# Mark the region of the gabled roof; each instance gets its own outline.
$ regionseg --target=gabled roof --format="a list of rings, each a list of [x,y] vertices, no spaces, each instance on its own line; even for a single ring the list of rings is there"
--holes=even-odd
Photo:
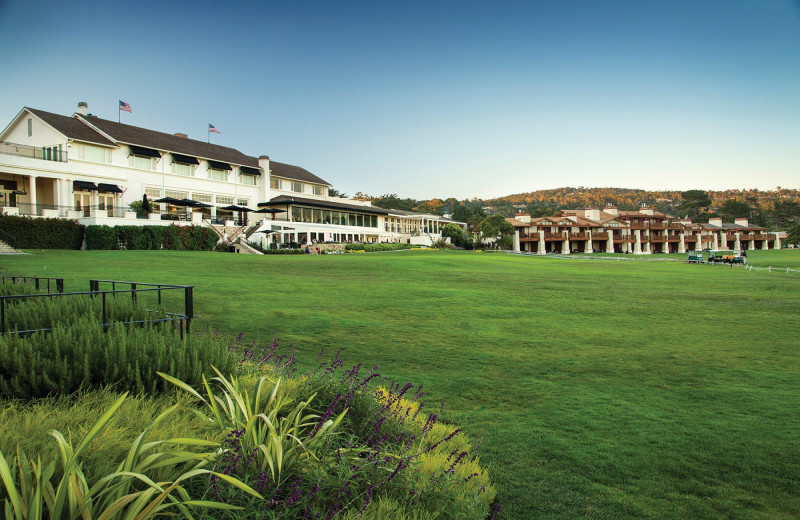
[[[270,165],[271,175],[284,178],[329,186],[331,186],[331,184],[303,168],[275,161],[270,161]]]
[[[94,116],[86,116],[75,114],[74,119],[95,128],[121,143],[137,145],[162,151],[171,152],[238,165],[243,165],[258,168],[258,159],[244,154],[236,149],[187,138],[134,126],[115,122]]]
[[[24,109],[36,116],[69,139],[99,144],[107,146],[116,146],[114,142],[108,139],[79,120],[72,117],[65,116],[41,110],[25,107]]]
[[[526,228],[530,226],[531,224],[524,223],[514,218],[505,218],[506,221],[510,223],[513,227],[518,228]]]

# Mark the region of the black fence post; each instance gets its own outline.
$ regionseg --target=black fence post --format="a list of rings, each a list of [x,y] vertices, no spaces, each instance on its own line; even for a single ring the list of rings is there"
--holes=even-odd
[[[38,291],[40,288],[40,281],[38,277],[36,277],[35,280],[35,289]],[[48,281],[48,286],[49,284],[49,279]]]
[[[107,330],[107,322],[106,301],[106,294],[104,291],[102,294],[102,318],[104,331]]]
[[[189,334],[191,320],[193,317],[193,286],[187,286],[185,289],[185,303],[186,325],[186,330]]]
[[[3,298],[0,298],[0,333],[5,333],[5,297],[1,297]]]
[[[57,278],[56,281],[56,286],[57,292],[62,293],[64,292],[64,279],[62,278]]]
[[[131,296],[132,294],[132,301],[135,303],[137,299],[137,295],[136,291],[137,285],[136,283],[131,283],[131,287],[132,291]]]

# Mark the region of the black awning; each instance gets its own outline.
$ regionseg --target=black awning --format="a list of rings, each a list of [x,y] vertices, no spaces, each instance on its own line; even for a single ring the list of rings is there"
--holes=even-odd
[[[111,184],[98,183],[99,190],[100,192],[113,193],[123,193],[122,189],[120,189],[117,185]]]
[[[79,181],[77,180],[73,182],[73,191],[99,191],[98,186],[91,182],[85,181]]]
[[[209,160],[208,162],[210,167],[214,169],[221,170],[231,171],[232,167],[227,163],[220,162]]]
[[[0,180],[0,186],[4,189],[9,191],[13,191],[17,190],[17,182],[14,180]]]
[[[131,145],[129,145],[131,154],[134,155],[145,157],[157,158],[161,158],[161,154],[157,150]]]
[[[261,171],[255,168],[245,166],[241,166],[240,169],[242,174],[253,175],[259,176],[263,173]]]
[[[197,158],[190,156],[183,155],[174,153],[172,153],[173,162],[192,165],[199,165],[199,162]]]

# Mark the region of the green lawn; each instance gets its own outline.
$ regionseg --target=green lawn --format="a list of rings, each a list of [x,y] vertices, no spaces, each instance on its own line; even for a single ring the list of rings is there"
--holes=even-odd
[[[89,277],[195,285],[197,319],[229,332],[293,342],[302,359],[310,363],[322,347],[334,351],[342,347],[346,363],[380,364],[383,375],[425,386],[430,407],[445,399],[445,419],[461,423],[472,438],[483,436],[482,457],[497,485],[504,518],[672,518],[796,519],[800,513],[800,273],[785,273],[786,266],[800,270],[800,251],[752,251],[748,256],[753,265],[783,267],[783,273],[673,262],[563,260],[484,253],[419,251],[321,256],[264,256],[176,252],[35,251],[31,256],[0,257],[0,268],[10,272],[65,277],[68,290],[87,290]],[[656,259],[685,255],[652,255]]]

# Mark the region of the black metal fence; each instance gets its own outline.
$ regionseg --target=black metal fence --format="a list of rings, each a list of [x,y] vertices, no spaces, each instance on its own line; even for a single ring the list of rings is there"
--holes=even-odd
[[[0,274],[0,283],[6,284],[9,280],[12,283],[19,283],[20,281],[27,284],[32,283],[36,290],[42,290],[43,287],[46,288],[47,294],[51,294],[52,292],[51,288],[60,293],[64,293],[64,279],[62,278],[31,276],[21,276]]]
[[[39,288],[40,280],[48,280],[48,293],[25,295],[12,295],[0,296],[0,334],[10,333],[20,335],[29,335],[35,332],[51,332],[53,328],[45,328],[29,330],[8,330],[6,323],[6,306],[15,301],[23,301],[28,299],[43,298],[88,296],[102,299],[101,314],[102,325],[106,331],[112,324],[122,324],[128,326],[142,326],[148,323],[172,323],[178,325],[182,340],[190,331],[191,321],[194,317],[193,306],[193,286],[165,284],[158,284],[111,280],[90,280],[90,290],[86,292],[63,292],[63,279],[34,277],[10,276],[1,279],[31,279],[36,280],[36,287]],[[132,301],[136,302],[139,294],[157,292],[158,306],[162,306],[162,292],[172,293],[177,292],[182,292],[183,302],[183,312],[165,310],[162,317],[155,317],[145,320],[109,321],[107,314],[107,300],[109,295],[115,298],[119,295],[130,295]],[[56,280],[56,288],[60,288],[58,293],[50,292],[49,280]],[[111,288],[107,290],[101,290],[101,284],[110,284]],[[126,289],[118,289],[117,285],[130,287]]]

